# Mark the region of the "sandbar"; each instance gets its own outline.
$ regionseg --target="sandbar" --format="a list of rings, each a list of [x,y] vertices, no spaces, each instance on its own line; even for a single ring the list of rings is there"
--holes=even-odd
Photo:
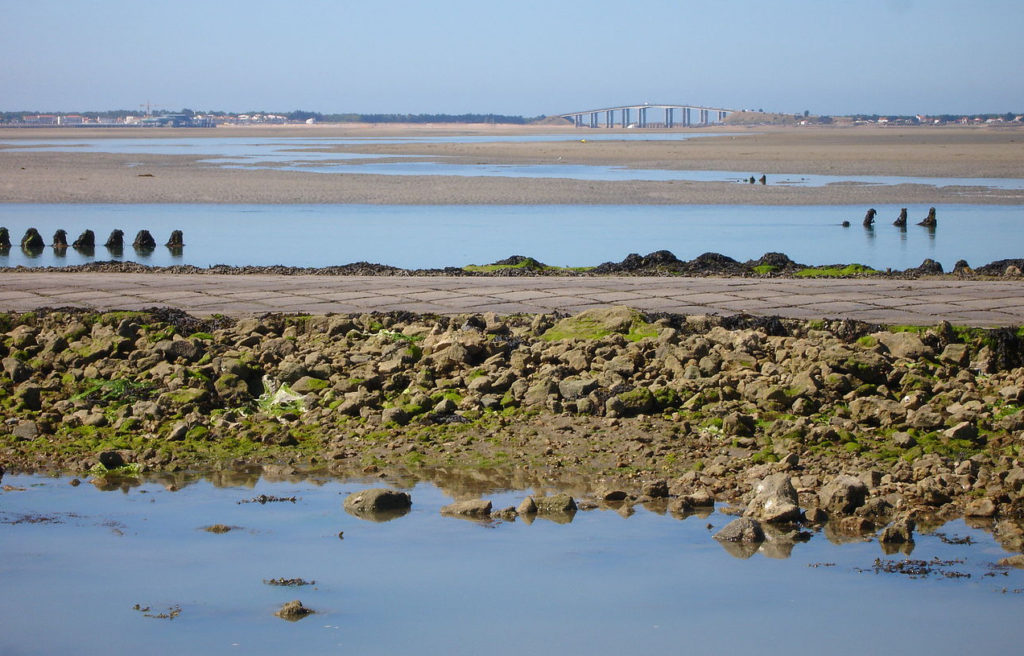
[[[581,204],[743,204],[754,205],[995,204],[1024,205],[1024,191],[965,186],[832,184],[822,187],[797,187],[772,184],[772,177],[781,174],[865,175],[931,177],[1024,178],[1024,128],[1013,127],[723,127],[682,129],[673,131],[707,136],[681,141],[649,140],[593,140],[594,135],[639,134],[636,130],[582,129],[557,126],[349,125],[203,129],[0,129],[0,203],[230,203],[253,204]],[[84,138],[250,138],[254,136],[284,138],[402,137],[460,135],[485,136],[569,134],[580,138],[561,141],[385,144],[334,145],[333,152],[407,156],[417,160],[481,164],[564,164],[607,165],[645,169],[749,171],[753,176],[768,175],[768,185],[721,182],[652,181],[597,181],[566,179],[317,173],[296,170],[226,168],[199,155],[111,154],[78,151],[36,152],[19,145],[23,142],[71,143]]]

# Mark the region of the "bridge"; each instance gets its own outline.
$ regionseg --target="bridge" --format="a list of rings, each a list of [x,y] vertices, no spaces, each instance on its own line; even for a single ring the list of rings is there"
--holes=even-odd
[[[727,115],[738,110],[683,104],[659,104],[646,103],[634,105],[627,105],[574,112],[558,115],[559,117],[572,120],[576,128],[585,127],[596,128],[601,127],[600,116],[604,115],[603,128],[613,128],[616,124],[616,114],[620,117],[619,125],[624,128],[628,127],[647,128],[660,127],[671,128],[676,126],[707,125],[724,120]],[[649,110],[662,110],[664,114],[664,122],[652,122],[648,117]],[[675,112],[679,110],[679,119],[677,122]],[[632,120],[634,113],[636,118]]]

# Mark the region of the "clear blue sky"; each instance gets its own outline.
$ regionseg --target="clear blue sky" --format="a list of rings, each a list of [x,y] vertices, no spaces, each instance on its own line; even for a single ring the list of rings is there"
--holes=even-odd
[[[820,114],[878,113],[882,114],[1024,112],[1024,0],[701,0],[697,1],[557,0],[388,0],[383,2],[336,0],[92,0],[0,0],[0,110],[68,111],[137,108],[148,101],[163,109],[349,112],[549,114],[638,102],[685,103]]]

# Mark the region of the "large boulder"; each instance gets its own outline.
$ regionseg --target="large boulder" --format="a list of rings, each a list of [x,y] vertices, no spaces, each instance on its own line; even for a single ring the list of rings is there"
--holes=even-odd
[[[778,473],[767,476],[754,487],[754,497],[747,506],[744,516],[766,522],[794,522],[800,520],[801,514],[797,493],[788,475],[784,473]]]

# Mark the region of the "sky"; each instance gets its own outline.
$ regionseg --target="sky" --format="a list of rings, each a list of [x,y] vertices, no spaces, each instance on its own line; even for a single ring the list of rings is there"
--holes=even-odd
[[[390,0],[383,2],[336,0],[47,0],[0,0],[0,111],[83,111],[138,108],[285,112],[299,109],[324,113],[490,113],[531,117],[643,102],[682,104],[811,114],[956,114],[1024,112],[1024,2],[1017,0],[707,0],[692,2],[627,0]]]

